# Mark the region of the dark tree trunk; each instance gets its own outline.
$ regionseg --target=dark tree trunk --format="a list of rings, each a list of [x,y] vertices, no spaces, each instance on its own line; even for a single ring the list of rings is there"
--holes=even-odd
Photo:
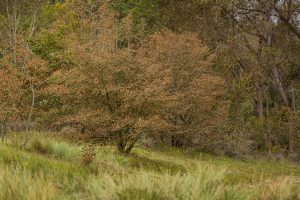
[[[260,133],[263,137],[265,141],[267,149],[268,149],[269,154],[272,154],[272,146],[267,134],[266,134],[264,129],[265,125],[264,120],[264,87],[260,80],[255,83],[256,87],[257,95],[257,114],[261,124],[261,126],[259,130]]]
[[[285,106],[289,106],[289,103],[287,95],[283,85],[278,71],[278,68],[275,66],[272,67],[273,78],[276,88],[281,98],[282,99]]]

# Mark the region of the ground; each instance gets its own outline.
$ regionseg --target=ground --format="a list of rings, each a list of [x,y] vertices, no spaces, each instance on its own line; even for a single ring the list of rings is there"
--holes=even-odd
[[[300,199],[300,165],[285,161],[277,162],[264,159],[248,160],[241,160],[220,156],[216,156],[187,149],[163,148],[152,150],[137,146],[130,155],[119,154],[113,146],[99,146],[89,147],[85,144],[71,143],[60,138],[51,136],[45,133],[31,133],[29,142],[23,150],[19,148],[20,140],[17,134],[0,143],[0,199],[10,200],[65,199],[109,199],[142,199],[146,200],[155,199],[178,199],[182,200],[191,199],[202,199],[206,200],[223,199],[264,199],[268,200],[279,199]],[[96,152],[95,158],[90,152]]]

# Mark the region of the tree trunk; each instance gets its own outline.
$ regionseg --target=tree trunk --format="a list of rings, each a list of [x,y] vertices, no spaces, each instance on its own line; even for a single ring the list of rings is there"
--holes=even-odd
[[[259,131],[260,133],[264,138],[269,154],[272,154],[270,141],[269,140],[267,135],[264,130],[265,123],[264,122],[264,88],[262,83],[260,82],[262,81],[258,81],[254,84],[256,85],[257,97],[257,111],[258,117],[260,121],[260,126]]]
[[[274,63],[272,67],[273,80],[275,84],[275,86],[279,94],[279,95],[282,99],[286,107],[287,106],[289,105],[288,100],[286,92],[282,83],[278,69],[278,68]],[[266,44],[268,48],[271,48],[273,45],[273,26],[272,13],[270,13],[269,19],[269,23],[267,26],[267,32],[266,39],[267,37],[267,42]]]
[[[34,86],[32,82],[30,82],[30,89],[32,94],[31,107],[28,115],[26,127],[25,138],[24,143],[19,147],[22,148],[28,143],[29,139],[29,131],[31,130],[32,122],[32,117],[35,106],[35,100],[36,96],[35,95],[35,90]]]
[[[295,90],[292,82],[291,87],[291,96],[292,104],[293,112],[296,112],[296,99]]]
[[[285,105],[285,106],[289,106],[288,98],[285,90],[281,80],[280,77],[278,70],[279,69],[275,66],[272,67],[273,78],[276,88]]]
[[[28,125],[26,129],[28,129],[25,131],[29,131],[30,126],[32,122],[32,117],[35,105],[35,89],[33,83],[30,83],[30,89],[32,93],[32,99],[30,111],[28,116],[28,120],[27,121]]]
[[[294,151],[294,126],[293,128],[294,122],[294,115],[296,111],[296,97],[294,87],[292,82],[291,87],[291,96],[293,112],[291,114],[289,124],[289,144],[288,148],[289,150],[289,154],[292,154]]]
[[[262,119],[263,117],[263,101],[264,101],[263,99],[264,95],[263,88],[262,84],[260,82],[256,82],[257,98],[257,112],[259,119]]]

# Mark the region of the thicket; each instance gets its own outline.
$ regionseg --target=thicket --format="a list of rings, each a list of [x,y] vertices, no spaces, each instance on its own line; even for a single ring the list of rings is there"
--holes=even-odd
[[[300,58],[299,1],[247,1],[241,0],[217,1],[193,0],[182,1],[176,0],[134,1],[128,0],[106,1],[87,1],[83,0],[67,1],[1,1],[0,12],[0,114],[2,135],[6,134],[7,129],[16,130],[44,129],[64,132],[78,138],[85,137],[98,141],[115,143],[121,152],[129,153],[137,142],[142,142],[149,146],[165,144],[180,147],[191,147],[236,156],[247,155],[260,151],[288,156],[296,160],[300,158],[298,95]],[[23,146],[27,143],[26,137]]]

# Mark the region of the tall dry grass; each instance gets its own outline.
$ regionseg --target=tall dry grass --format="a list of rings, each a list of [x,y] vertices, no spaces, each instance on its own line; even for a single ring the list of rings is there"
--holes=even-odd
[[[254,182],[250,186],[237,182],[233,184],[228,182],[228,172],[224,166],[201,161],[197,159],[188,159],[162,153],[143,150],[137,151],[141,157],[135,156],[124,156],[109,148],[98,148],[94,160],[88,165],[83,165],[80,160],[82,147],[62,141],[57,141],[56,139],[37,136],[30,141],[26,149],[21,150],[9,144],[0,143],[0,200],[40,200],[65,199],[112,200],[116,199],[133,200],[154,200],[158,199],[183,200],[251,200],[293,200],[300,199],[299,177],[293,177],[283,176],[276,179],[264,178],[260,181]],[[235,163],[234,161],[225,159],[218,162],[229,162]],[[248,174],[249,178],[255,175]]]

